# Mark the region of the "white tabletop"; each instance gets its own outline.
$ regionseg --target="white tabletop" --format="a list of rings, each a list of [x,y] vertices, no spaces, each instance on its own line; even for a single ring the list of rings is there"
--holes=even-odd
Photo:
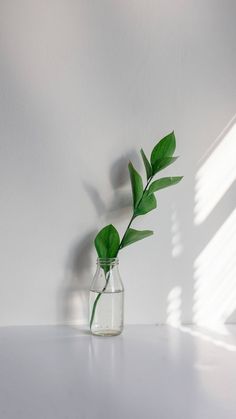
[[[41,327],[13,327],[0,329],[0,419],[7,419],[145,419],[236,419],[236,327],[229,327],[229,335],[220,335],[197,328],[184,327],[180,330],[165,326],[126,326],[123,335],[111,338],[96,337],[89,335],[86,331],[64,326]]]

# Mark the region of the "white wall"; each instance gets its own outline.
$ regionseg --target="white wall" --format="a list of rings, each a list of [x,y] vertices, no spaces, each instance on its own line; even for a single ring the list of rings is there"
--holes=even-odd
[[[236,321],[235,240],[235,156],[234,115],[236,111],[236,92],[235,73],[236,1],[137,0],[129,1],[0,0],[0,49],[1,53],[0,86],[0,194],[1,198],[0,241],[0,325],[25,324],[51,324],[68,321],[83,323],[87,320],[87,289],[96,264],[92,241],[97,229],[112,221],[122,233],[131,212],[126,206],[129,189],[127,163],[130,157],[141,171],[138,153],[141,146],[149,153],[156,141],[174,128],[177,139],[177,154],[182,157],[166,173],[185,176],[184,181],[174,188],[159,192],[158,209],[134,223],[137,228],[154,228],[156,235],[126,249],[120,255],[120,269],[126,289],[126,323],[161,323],[167,321]]]

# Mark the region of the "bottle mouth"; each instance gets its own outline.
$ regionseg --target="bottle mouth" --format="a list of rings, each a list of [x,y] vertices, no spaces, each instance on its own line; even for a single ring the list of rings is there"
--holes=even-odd
[[[104,265],[108,266],[112,265],[113,266],[119,264],[119,260],[118,257],[113,257],[115,258],[97,258],[97,264],[100,265]]]

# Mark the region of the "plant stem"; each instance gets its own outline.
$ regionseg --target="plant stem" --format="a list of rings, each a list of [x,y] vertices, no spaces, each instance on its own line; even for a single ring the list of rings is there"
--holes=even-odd
[[[125,236],[127,232],[135,217],[134,211],[133,214],[129,223],[127,227],[120,243],[119,248],[117,253],[117,255],[119,251],[122,247]],[[139,201],[137,205],[137,208],[138,206],[142,200],[145,192],[146,192],[147,189],[153,177],[153,175],[147,182],[147,183],[143,191],[142,196]]]
[[[97,304],[102,294],[106,289],[110,278],[110,271],[108,277],[106,280],[106,282],[102,290],[97,296],[93,304],[92,312],[90,322],[90,329],[91,329],[93,322],[95,314]],[[122,238],[117,252],[118,255],[118,253],[122,247],[125,236],[132,223],[135,218],[135,214],[133,211],[133,214],[130,220]],[[145,193],[153,177],[152,175],[147,182],[147,183],[144,189],[141,197],[137,205],[138,206],[142,200]]]
[[[127,227],[120,243],[117,254],[118,254],[119,251],[122,247],[125,236],[127,232],[135,217],[135,215],[133,214],[129,223]]]
[[[93,304],[93,306],[90,322],[90,329],[91,329],[95,314],[96,307],[99,300],[102,294],[106,289],[110,276],[110,272],[109,271],[109,275],[107,279],[106,278],[106,283],[103,288],[102,290],[97,296]]]

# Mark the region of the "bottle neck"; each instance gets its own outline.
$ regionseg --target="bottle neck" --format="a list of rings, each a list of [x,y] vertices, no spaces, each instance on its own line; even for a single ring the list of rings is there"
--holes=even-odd
[[[121,278],[119,273],[118,264],[119,263],[118,258],[108,258],[104,259],[98,258],[97,261],[97,267],[90,290],[92,291],[105,293],[110,292],[123,291],[123,286]]]
[[[113,268],[118,266],[119,264],[119,260],[116,256],[115,258],[97,258],[97,266],[107,270],[109,270]]]

